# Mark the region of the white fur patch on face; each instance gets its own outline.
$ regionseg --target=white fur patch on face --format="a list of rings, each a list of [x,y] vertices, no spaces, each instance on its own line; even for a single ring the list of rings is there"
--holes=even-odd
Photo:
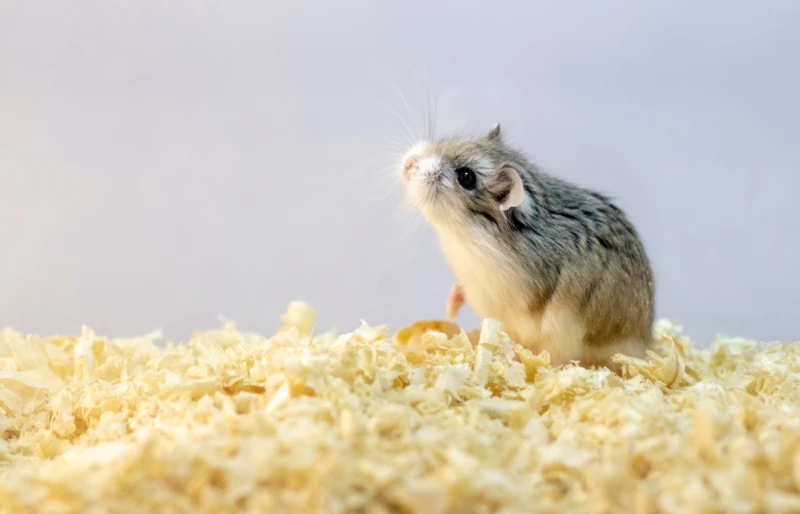
[[[401,177],[406,184],[413,178],[422,176],[420,169],[420,165],[430,147],[430,143],[424,141],[418,143],[408,150],[403,157],[401,168]],[[431,166],[427,163],[423,163],[427,169]]]
[[[406,153],[405,158],[412,157],[410,156],[420,157],[424,154],[430,145],[430,143],[425,141],[421,141],[410,148]]]
[[[436,155],[430,155],[419,159],[417,166],[417,172],[420,178],[434,178],[441,170],[441,166],[442,162],[440,157]]]
[[[407,187],[408,199],[420,209],[425,217],[430,221],[440,218],[442,213],[447,213],[450,209],[449,205],[450,201],[447,194],[441,194],[449,187],[444,178],[443,160],[441,156],[436,154],[431,144],[427,142],[421,142],[412,147],[405,155],[400,171],[401,178]]]
[[[491,161],[488,157],[480,156],[473,159],[470,164],[473,170],[478,174],[489,179],[494,171],[494,167]]]

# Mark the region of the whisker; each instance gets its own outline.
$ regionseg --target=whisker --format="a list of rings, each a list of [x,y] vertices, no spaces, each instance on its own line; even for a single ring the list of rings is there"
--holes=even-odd
[[[376,99],[376,101],[379,105],[390,112],[401,124],[405,130],[405,135],[409,137],[409,144],[412,144],[417,141],[419,137],[411,127],[398,112],[389,105]]]
[[[403,238],[411,249],[416,249],[420,240],[423,236],[427,227],[421,214],[417,207],[407,200],[401,203],[400,208],[395,214],[395,218],[400,226]],[[407,256],[410,258],[412,252],[406,252]]]
[[[412,120],[412,125],[414,116],[413,112],[405,96],[392,78],[387,74],[387,78],[390,82],[403,103],[408,113]],[[417,136],[417,141],[424,138]]]
[[[388,139],[380,139],[380,142],[384,151],[389,152],[389,157],[393,158],[393,160],[400,160],[404,156],[407,151],[408,147],[401,143]]]
[[[376,117],[376,121],[377,120],[383,123],[390,129],[394,132],[394,136],[398,138],[400,143],[405,147],[411,146],[415,141],[408,133],[405,133],[394,124],[384,118],[380,117]],[[386,108],[385,104],[381,104]]]
[[[427,106],[427,127],[429,134],[429,138],[433,139],[434,137],[432,116],[430,87],[430,83],[427,72],[427,66],[423,65],[423,74],[425,82],[425,87]]]
[[[436,124],[438,116],[438,95],[434,94],[433,97],[433,111],[429,113],[429,120],[431,120],[431,132],[430,136],[432,140],[436,138]],[[427,87],[428,92],[429,112],[431,108],[430,103],[430,89],[431,89],[429,77],[427,71],[427,66],[423,66],[423,71]]]

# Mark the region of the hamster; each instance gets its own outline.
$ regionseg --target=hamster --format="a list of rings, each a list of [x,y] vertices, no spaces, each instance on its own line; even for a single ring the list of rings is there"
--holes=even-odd
[[[651,344],[654,315],[654,278],[651,265],[638,233],[623,211],[603,194],[574,185],[537,169],[521,152],[505,143],[498,123],[486,135],[478,137],[450,137],[415,145],[404,155],[399,172],[410,200],[435,230],[444,256],[456,278],[445,303],[446,318],[453,321],[465,301],[482,317],[495,319],[514,341],[535,352],[547,351],[554,366],[577,362],[583,366],[607,366],[614,369],[611,359],[617,353],[642,358]]]

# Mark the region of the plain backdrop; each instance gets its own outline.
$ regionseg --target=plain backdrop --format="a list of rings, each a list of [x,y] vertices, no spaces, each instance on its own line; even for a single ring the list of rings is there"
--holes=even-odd
[[[426,113],[435,112],[439,135],[455,131],[485,132],[495,122],[545,170],[614,196],[639,228],[656,269],[658,315],[676,321],[702,345],[719,333],[771,340],[800,338],[800,215],[796,198],[800,189],[800,1],[528,2],[442,1],[232,2],[197,0],[43,2],[0,0],[0,324],[35,333],[76,332],[86,323],[102,334],[128,336],[163,327],[169,337],[184,341],[195,329],[216,328],[222,315],[244,329],[272,333],[288,301],[301,298],[318,308],[320,328],[356,329],[361,320],[400,326],[413,320],[443,316],[445,297],[452,279],[433,234],[423,222],[402,214],[402,191],[394,181],[398,152],[425,127]],[[478,319],[467,309],[459,321],[472,328]]]

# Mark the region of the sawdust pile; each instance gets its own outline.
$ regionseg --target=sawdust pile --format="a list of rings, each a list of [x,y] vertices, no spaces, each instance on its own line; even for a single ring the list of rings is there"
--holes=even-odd
[[[286,327],[270,338],[240,332],[232,325],[196,335],[186,345],[158,347],[155,335],[127,340],[107,340],[85,328],[80,336],[42,338],[0,331],[0,510],[4,512],[422,512],[426,513],[469,512],[800,512],[800,343],[763,345],[739,339],[719,340],[708,350],[698,350],[667,321],[657,325],[658,346],[647,360],[619,359],[624,379],[604,369],[550,368],[547,354],[536,355],[514,346],[492,321],[484,321],[476,346],[457,326],[423,321],[392,336],[387,327],[363,325],[351,334],[313,334],[314,310],[296,301],[283,318]]]

